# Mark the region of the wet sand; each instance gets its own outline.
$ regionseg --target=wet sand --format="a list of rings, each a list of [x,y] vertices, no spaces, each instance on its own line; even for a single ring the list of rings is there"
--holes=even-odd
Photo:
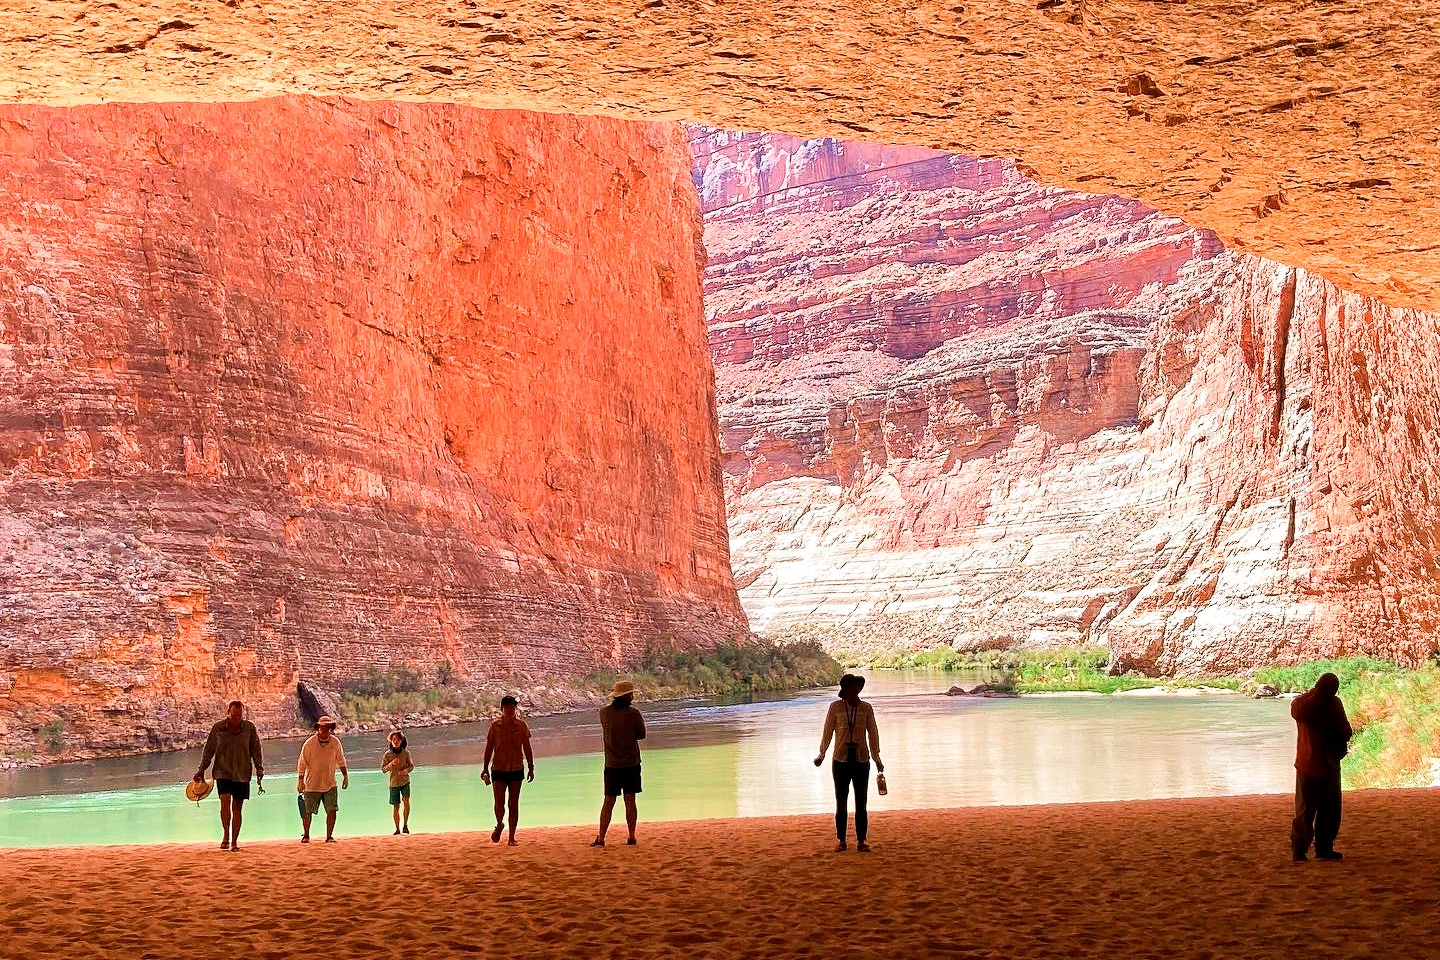
[[[639,847],[625,847],[623,826],[604,850],[589,849],[590,829],[520,829],[521,846],[492,845],[486,833],[344,839],[337,843],[258,842],[234,854],[195,845],[7,851],[0,868],[0,957],[414,957],[882,957],[1059,958],[1383,957],[1428,955],[1440,915],[1440,790],[1358,792],[1347,795],[1339,863],[1291,863],[1287,843],[1290,797],[1275,796],[881,813],[872,823],[872,854],[834,853],[830,817],[799,817],[641,824]]]

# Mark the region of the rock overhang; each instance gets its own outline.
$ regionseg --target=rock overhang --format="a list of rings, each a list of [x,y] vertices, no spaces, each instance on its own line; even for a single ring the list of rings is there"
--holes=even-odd
[[[1217,233],[1228,246],[1317,272],[1349,288],[1400,306],[1440,308],[1440,74],[1431,52],[1440,46],[1440,21],[1421,6],[1390,0],[1359,4],[1210,0],[1158,4],[1137,0],[923,0],[905,9],[871,0],[834,7],[816,0],[786,6],[657,0],[585,5],[583,11],[526,0],[435,2],[117,2],[100,5],[58,0],[0,10],[0,100],[64,105],[106,101],[221,101],[304,94],[510,107],[870,139],[1015,158],[1025,172],[1047,184],[1132,197]]]

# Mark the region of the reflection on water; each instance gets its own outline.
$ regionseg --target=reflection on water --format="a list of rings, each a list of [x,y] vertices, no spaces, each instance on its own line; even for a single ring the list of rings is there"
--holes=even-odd
[[[1293,727],[1285,703],[1229,697],[1035,697],[989,700],[937,696],[957,678],[953,675],[884,671],[873,676],[865,693],[875,706],[891,793],[872,799],[872,809],[1078,802],[1287,791],[1292,784]],[[642,703],[651,736],[645,745],[641,820],[827,813],[834,803],[828,770],[812,766],[830,691],[815,691],[755,703]],[[181,786],[199,761],[199,750],[0,773],[0,846],[219,841],[215,796],[199,805],[184,802]],[[493,824],[491,792],[479,780],[485,724],[465,724],[410,733],[418,769],[414,775],[412,829],[425,832],[486,829]],[[537,757],[537,780],[522,793],[522,826],[591,824],[600,802],[600,742],[592,714],[531,719]],[[342,793],[337,835],[388,833],[391,829],[384,778],[377,769],[385,737],[374,734],[342,737],[352,769],[351,788]],[[298,836],[293,773],[300,740],[266,742],[269,792],[246,803],[244,837],[253,840]]]

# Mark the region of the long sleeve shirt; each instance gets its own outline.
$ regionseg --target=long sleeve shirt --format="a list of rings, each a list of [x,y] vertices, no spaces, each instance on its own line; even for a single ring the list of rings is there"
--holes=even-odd
[[[342,746],[338,738],[331,736],[327,742],[322,743],[317,735],[312,735],[302,747],[297,764],[297,774],[302,790],[306,792],[325,792],[336,786],[336,771],[347,766]]]
[[[410,782],[410,771],[414,769],[414,764],[407,746],[397,754],[388,748],[381,756],[381,770],[388,774],[390,787],[400,787]]]
[[[217,779],[223,779],[246,782],[251,778],[252,770],[263,779],[264,773],[260,739],[253,723],[242,719],[237,727],[232,730],[227,719],[222,719],[213,726],[206,741],[199,770],[202,774],[213,758],[214,764],[213,776]]]
[[[880,752],[878,729],[871,704],[862,700],[853,705],[840,698],[831,703],[826,717],[819,754],[823,756],[834,736],[834,751],[831,759],[838,762],[848,760],[848,748],[851,743],[856,744],[856,762],[867,762],[873,758],[878,759]]]
[[[1319,777],[1338,774],[1341,760],[1347,751],[1353,732],[1340,699],[1335,695],[1323,696],[1315,689],[1298,696],[1291,704],[1291,713],[1297,724],[1297,750],[1295,767],[1304,777]]]

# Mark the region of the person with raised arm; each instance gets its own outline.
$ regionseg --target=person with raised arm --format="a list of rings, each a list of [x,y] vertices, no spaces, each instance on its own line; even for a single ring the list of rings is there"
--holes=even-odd
[[[1339,861],[1343,855],[1333,849],[1341,821],[1341,761],[1346,754],[1353,732],[1338,694],[1339,680],[1332,672],[1319,677],[1313,688],[1295,699],[1291,706],[1291,714],[1297,725],[1295,818],[1292,822],[1291,839],[1293,860],[1305,862],[1312,839],[1317,860]]]
[[[604,742],[604,797],[597,836],[590,846],[604,847],[616,799],[623,795],[628,832],[627,845],[637,845],[636,832],[638,817],[636,795],[642,791],[640,741],[647,737],[643,716],[633,705],[635,685],[628,681],[617,681],[612,688],[610,704],[600,710],[599,716]]]

